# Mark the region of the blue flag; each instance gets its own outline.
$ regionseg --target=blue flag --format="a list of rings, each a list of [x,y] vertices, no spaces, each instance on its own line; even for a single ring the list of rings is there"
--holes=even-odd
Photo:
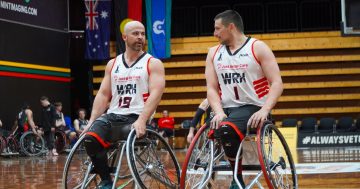
[[[85,0],[85,4],[86,10],[85,14],[86,20],[86,27],[85,34],[86,40],[85,57],[86,59],[99,60],[109,59],[110,55],[109,50],[110,52],[109,44],[110,46],[110,30],[111,0]]]
[[[146,10],[147,26],[148,48],[148,52],[152,55],[157,58],[167,58],[171,56],[170,48],[171,30],[171,0],[146,0]]]

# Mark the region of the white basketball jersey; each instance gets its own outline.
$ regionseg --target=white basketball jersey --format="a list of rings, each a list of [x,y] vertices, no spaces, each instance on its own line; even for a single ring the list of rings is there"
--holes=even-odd
[[[109,108],[107,113],[112,113],[124,115],[135,114],[139,114],[143,111],[145,103],[149,95],[148,85],[149,75],[150,74],[148,66],[149,66],[149,62],[152,56],[146,53],[144,53],[129,67],[125,62],[124,54],[119,55],[115,58],[114,63],[112,67],[111,74],[111,87],[112,97]]]
[[[259,62],[254,55],[253,46],[255,39],[249,37],[241,48],[237,50],[232,54],[229,48],[224,45],[220,45],[217,49],[213,58],[213,61],[219,82],[222,107],[224,108],[233,107],[237,107],[248,104],[256,105],[262,107],[266,100],[269,89],[269,85],[268,81],[265,77]]]

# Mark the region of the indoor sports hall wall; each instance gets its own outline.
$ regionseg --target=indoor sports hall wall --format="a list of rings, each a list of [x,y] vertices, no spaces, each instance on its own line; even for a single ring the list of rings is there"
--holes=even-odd
[[[166,89],[157,111],[156,118],[161,117],[161,111],[167,109],[175,119],[178,127],[183,120],[192,118],[200,102],[206,97],[205,64],[206,55],[210,47],[218,44],[217,39],[212,36],[213,28],[213,19],[216,14],[227,9],[236,9],[243,17],[246,35],[262,40],[273,50],[280,68],[284,84],[284,92],[272,113],[279,127],[284,118],[295,118],[299,120],[312,115],[318,119],[325,117],[333,117],[337,119],[343,116],[350,116],[356,118],[360,116],[360,55],[360,36],[341,36],[340,26],[341,16],[340,0],[311,1],[303,0],[293,0],[285,1],[275,0],[263,1],[259,0],[249,1],[235,1],[227,0],[220,2],[213,0],[205,1],[174,0],[173,5],[171,51],[171,58],[163,60],[166,71]],[[94,89],[93,94],[97,93],[104,71],[104,64],[93,66],[94,77],[93,82]],[[115,51],[112,47],[111,56],[115,57]]]
[[[44,95],[49,97],[51,102],[58,101],[62,101],[65,115],[70,114],[70,88],[69,47],[69,35],[67,32],[67,6],[66,1],[45,1],[31,0],[29,1],[1,1],[0,4],[0,100],[0,117],[5,127],[11,127],[17,114],[24,102],[29,103],[33,109],[35,122],[38,122],[40,117],[40,105],[39,98]]]

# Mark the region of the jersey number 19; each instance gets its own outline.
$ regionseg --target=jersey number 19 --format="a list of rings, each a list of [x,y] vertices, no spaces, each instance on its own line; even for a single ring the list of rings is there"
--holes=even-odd
[[[129,108],[132,97],[120,97],[119,102],[119,107],[122,108]]]

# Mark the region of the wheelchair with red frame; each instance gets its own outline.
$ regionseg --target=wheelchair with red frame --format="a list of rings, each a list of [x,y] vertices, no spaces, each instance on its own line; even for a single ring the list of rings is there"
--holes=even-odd
[[[180,174],[180,168],[175,155],[171,148],[164,138],[155,131],[150,129],[146,130],[146,136],[138,139],[133,128],[126,138],[122,138],[110,146],[107,153],[108,162],[113,182],[112,189],[133,188],[170,188],[174,189],[179,188]],[[94,172],[94,167],[90,158],[87,154],[84,145],[86,133],[79,138],[79,139],[73,147],[69,154],[64,167],[62,184],[64,189],[81,188],[98,188],[101,179],[98,174]]]
[[[248,125],[246,136],[245,134],[237,151],[235,162],[235,170],[239,170],[239,162],[242,167],[242,178],[245,186],[242,186],[237,176],[237,172],[232,170],[230,164],[221,160],[225,159],[225,154],[219,139],[214,137],[214,130],[210,129],[209,124],[203,125],[197,132],[188,149],[182,169],[180,180],[180,189],[224,188],[224,181],[220,181],[221,173],[233,171],[233,177],[237,185],[240,189],[246,189],[253,188],[256,184],[258,188],[268,188],[272,189],[285,188],[298,188],[297,176],[293,159],[288,146],[283,136],[279,130],[272,122],[266,121],[265,124],[257,128],[256,134],[250,134],[250,129]]]
[[[41,155],[45,153],[45,142],[41,135],[37,135],[32,132],[29,128],[22,129],[18,127],[12,132],[12,133],[7,136],[2,136],[0,140],[2,144],[1,147],[1,155],[5,156],[20,155],[33,156],[37,156]]]

